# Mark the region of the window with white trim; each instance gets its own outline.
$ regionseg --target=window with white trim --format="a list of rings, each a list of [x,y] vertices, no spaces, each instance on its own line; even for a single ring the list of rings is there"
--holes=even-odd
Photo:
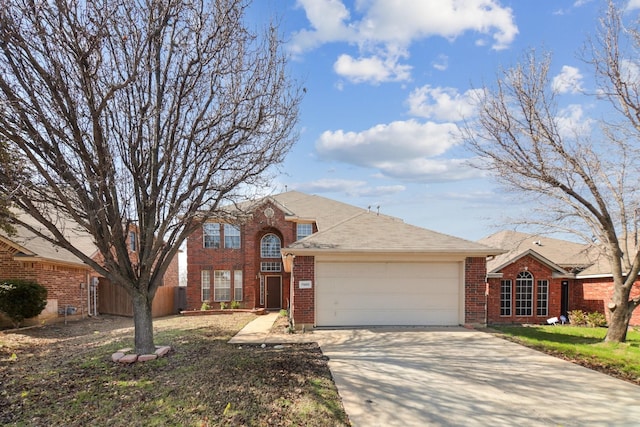
[[[515,316],[533,316],[533,277],[531,273],[527,271],[523,271],[518,274],[516,278],[515,291]]]
[[[500,316],[512,316],[512,282],[509,278],[505,280],[501,280],[500,285]]]
[[[281,270],[281,262],[261,262],[260,264],[261,272],[280,272]]]
[[[220,248],[220,223],[204,223],[203,226],[203,244],[205,248]]]
[[[201,301],[210,301],[210,270],[202,270],[201,273]]]
[[[241,246],[240,227],[230,224],[224,224],[224,247],[226,248],[239,249]]]
[[[231,301],[231,272],[228,270],[214,270],[214,301]]]
[[[279,237],[273,234],[266,234],[261,240],[261,258],[281,258],[280,248],[281,250],[281,241]]]
[[[234,270],[234,298],[232,298],[236,301],[242,301],[243,299],[243,274],[242,270]]]
[[[537,280],[537,301],[536,312],[537,316],[548,316],[548,298],[549,284],[548,280]]]
[[[309,223],[298,223],[297,226],[297,235],[296,240],[299,240],[303,238],[312,234],[313,232],[313,224]]]

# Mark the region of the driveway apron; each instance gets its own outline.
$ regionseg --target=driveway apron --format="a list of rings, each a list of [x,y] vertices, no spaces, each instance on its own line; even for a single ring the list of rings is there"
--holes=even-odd
[[[382,328],[314,331],[324,354],[330,358],[329,366],[353,426],[634,426],[640,425],[640,387],[512,343],[483,332],[452,327],[448,328]]]

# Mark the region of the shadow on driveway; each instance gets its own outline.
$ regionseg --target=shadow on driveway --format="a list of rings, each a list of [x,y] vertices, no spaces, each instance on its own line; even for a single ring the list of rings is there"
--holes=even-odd
[[[541,353],[483,332],[454,327],[446,328],[382,328],[314,331],[324,354],[330,358],[329,365],[346,410],[354,426],[421,426],[430,425],[465,426],[640,426],[640,387]]]

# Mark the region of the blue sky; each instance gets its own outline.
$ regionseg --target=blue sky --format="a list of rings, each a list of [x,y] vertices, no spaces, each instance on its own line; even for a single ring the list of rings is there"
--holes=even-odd
[[[303,82],[306,92],[300,111],[299,141],[289,154],[273,187],[275,193],[293,189],[338,200],[398,217],[408,223],[475,241],[500,229],[511,227],[505,223],[505,216],[517,216],[527,211],[527,204],[500,188],[491,178],[467,166],[466,161],[471,157],[453,136],[462,119],[474,116],[468,101],[474,89],[494,82],[500,67],[514,66],[528,48],[543,49],[552,53],[554,84],[562,96],[562,113],[567,120],[588,121],[593,99],[579,94],[593,89],[592,70],[577,56],[588,36],[594,32],[605,4],[604,0],[348,0],[256,0],[255,6],[264,16],[277,14],[282,22],[282,31],[287,40],[292,75]],[[630,13],[637,13],[640,0],[626,6]]]

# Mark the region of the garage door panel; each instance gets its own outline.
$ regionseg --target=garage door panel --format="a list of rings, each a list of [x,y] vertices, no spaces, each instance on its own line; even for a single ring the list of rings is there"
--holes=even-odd
[[[318,262],[316,266],[316,322],[318,326],[397,325],[455,325],[459,323],[459,304],[460,264],[455,262],[417,263],[340,263]]]

